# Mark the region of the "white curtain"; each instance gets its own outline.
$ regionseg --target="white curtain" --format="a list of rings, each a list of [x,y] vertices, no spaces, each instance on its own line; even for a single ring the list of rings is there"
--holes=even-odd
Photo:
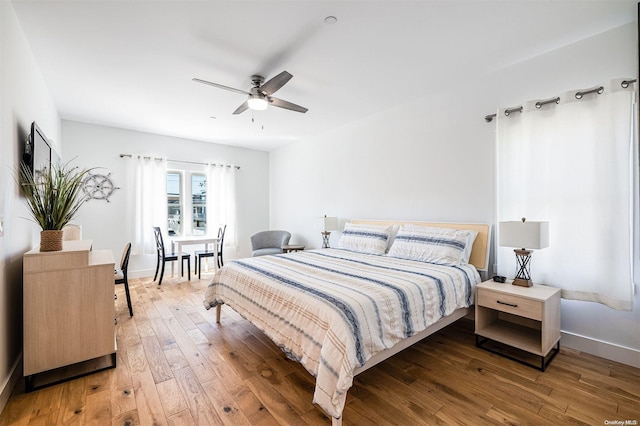
[[[206,166],[207,186],[206,209],[208,232],[213,235],[217,235],[218,226],[227,225],[224,242],[225,246],[237,246],[237,228],[236,205],[236,174],[237,170],[235,166],[231,166],[216,164],[210,164]]]
[[[128,204],[130,210],[127,215],[131,220],[131,231],[133,236],[132,247],[132,254],[156,254],[156,248],[153,227],[157,225],[161,228],[163,235],[167,236],[167,191],[166,160],[133,155],[130,160],[128,173],[131,189],[128,193],[129,197]]]
[[[531,271],[533,283],[542,283],[561,288],[563,298],[597,302],[619,310],[632,310],[633,274],[633,195],[637,164],[634,124],[635,110],[633,84],[624,89],[619,79],[605,84],[603,94],[587,94],[576,100],[576,90],[562,94],[559,101],[536,108],[536,101],[525,103],[522,112],[513,112],[506,117],[502,108],[497,114],[497,221],[513,221],[525,217],[530,221],[549,221],[549,248],[533,252]],[[498,274],[513,278],[516,268],[516,260],[513,248],[497,247]]]

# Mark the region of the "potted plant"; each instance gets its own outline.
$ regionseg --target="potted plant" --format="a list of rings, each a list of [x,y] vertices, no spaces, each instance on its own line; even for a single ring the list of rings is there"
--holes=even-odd
[[[62,230],[75,216],[82,205],[87,199],[82,190],[83,182],[89,170],[72,167],[67,163],[63,164],[53,164],[42,171],[33,172],[26,164],[21,163],[19,182],[26,198],[26,204],[33,220],[42,228],[41,234],[40,251],[57,251],[62,250]]]

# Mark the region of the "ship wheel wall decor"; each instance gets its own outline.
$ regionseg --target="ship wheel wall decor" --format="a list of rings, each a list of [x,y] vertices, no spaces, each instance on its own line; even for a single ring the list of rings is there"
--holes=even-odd
[[[92,199],[105,200],[110,203],[109,198],[115,190],[119,189],[121,188],[115,186],[110,178],[111,172],[106,175],[100,174],[89,174],[85,179],[83,183],[83,190],[88,199]]]

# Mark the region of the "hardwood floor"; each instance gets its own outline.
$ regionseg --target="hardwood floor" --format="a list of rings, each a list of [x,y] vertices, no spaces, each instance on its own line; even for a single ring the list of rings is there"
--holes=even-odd
[[[215,323],[215,310],[206,311],[202,304],[204,289],[211,274],[206,274],[202,280],[184,281],[168,278],[160,288],[148,279],[132,280],[131,289],[135,317],[129,317],[122,285],[117,287],[117,367],[27,394],[18,386],[0,417],[0,425],[107,425],[259,425],[294,424],[329,425],[331,420],[312,402],[314,379],[298,364],[288,360],[270,340],[228,307],[223,307],[221,324]],[[593,356],[564,348],[544,373],[475,347],[471,321],[462,320],[356,377],[348,396],[344,416],[344,425],[521,424],[572,424],[605,425],[607,421],[630,421],[635,424],[640,421],[640,370]]]

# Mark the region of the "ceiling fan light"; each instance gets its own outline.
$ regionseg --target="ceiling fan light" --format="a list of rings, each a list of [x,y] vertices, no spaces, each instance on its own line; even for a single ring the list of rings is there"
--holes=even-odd
[[[252,95],[248,100],[248,107],[253,110],[266,110],[268,105],[266,98],[258,96],[254,96]]]

